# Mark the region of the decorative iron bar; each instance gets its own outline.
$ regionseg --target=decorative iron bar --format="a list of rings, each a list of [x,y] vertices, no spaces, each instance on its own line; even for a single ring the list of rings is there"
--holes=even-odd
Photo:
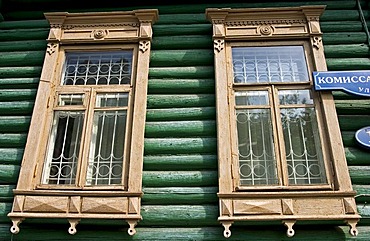
[[[49,143],[48,160],[46,163],[43,180],[43,184],[59,184],[70,185],[75,184],[76,173],[79,154],[82,130],[84,119],[84,113],[79,111],[56,111],[54,115],[54,121]]]
[[[121,52],[88,53],[66,53],[66,61],[64,69],[64,75],[62,79],[62,85],[113,85],[130,84],[131,79],[132,59],[132,51],[119,51]]]
[[[88,168],[87,172],[86,185],[104,185],[121,184],[123,167],[126,126],[127,111],[121,107],[127,107],[128,103],[128,94],[120,93],[109,93],[107,94],[101,94],[97,95],[96,108],[93,119],[93,125]],[[99,108],[107,108],[107,107],[117,109],[115,110],[99,110]]]
[[[287,167],[288,177],[280,177],[288,180],[289,185],[326,184],[326,176],[322,153],[320,149],[321,144],[319,137],[314,133],[318,133],[318,128],[311,91],[303,86],[302,89],[284,89],[280,86],[276,87],[274,83],[288,82],[287,85],[298,82],[309,82],[307,67],[303,46],[275,46],[273,47],[237,47],[232,49],[234,77],[234,83],[253,84],[267,83],[270,93],[266,90],[257,90],[235,91],[236,115],[238,141],[240,185],[269,185],[278,184],[276,155],[280,157]],[[276,126],[279,135],[284,135],[284,141],[281,145],[279,150],[275,150],[274,146],[273,129],[272,117],[276,112],[270,112],[271,108],[279,109],[276,113],[280,113],[282,131]],[[283,148],[285,148],[285,157],[282,156]]]
[[[304,57],[303,46],[280,46],[278,47],[237,47],[232,49],[233,62],[234,80],[235,83],[245,83],[252,84],[259,83],[282,82],[305,82],[309,81],[306,63]]]

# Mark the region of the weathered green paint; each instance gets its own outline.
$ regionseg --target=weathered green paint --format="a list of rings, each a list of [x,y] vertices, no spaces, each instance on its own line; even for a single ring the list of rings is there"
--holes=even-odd
[[[216,149],[216,138],[212,137],[207,138],[147,138],[144,142],[145,145],[144,152],[147,155],[162,154],[190,154],[197,153],[201,154],[208,153],[215,153]]]
[[[175,108],[161,109],[155,108],[157,109],[151,109],[147,110],[147,121],[159,121],[182,120],[195,120],[214,119],[216,111],[215,112],[215,107],[191,107],[189,108]]]
[[[7,90],[2,90],[2,92],[6,92],[8,93],[4,93],[4,95],[13,95],[9,92],[13,92],[15,91],[11,89],[33,88],[33,90],[25,90],[26,93],[30,91],[34,91],[36,94],[36,89],[38,85],[39,81],[39,77],[33,78],[25,78],[21,77],[19,78],[0,78],[0,89],[9,89]],[[24,95],[22,94],[20,93],[20,95]],[[36,96],[35,93],[34,96]]]
[[[205,154],[192,154],[194,155],[187,154],[182,155],[148,155],[144,157],[144,170],[154,171],[167,170],[165,171],[172,170],[201,170],[212,169],[217,170],[217,155]]]
[[[214,106],[215,104],[215,98],[214,94],[194,94],[172,95],[163,95],[157,94],[159,95],[148,95],[147,102],[148,109],[149,108],[169,108],[192,107],[201,107]]]
[[[20,51],[32,51],[38,50],[42,51],[42,53],[43,55],[46,47],[46,41],[44,40],[33,40],[31,41],[10,41],[0,42],[0,52],[6,52],[15,51],[13,52]]]
[[[29,116],[0,116],[0,132],[11,133],[15,133],[24,132],[28,131],[31,117]]]
[[[149,94],[153,94],[157,93],[159,94],[163,93],[168,94],[174,93],[172,94],[192,93],[191,94],[201,93],[205,93],[214,94],[214,90],[215,86],[214,79],[150,79],[148,82],[148,90]]]
[[[367,115],[359,115],[360,113],[356,114],[358,115],[338,115],[339,124],[342,131],[354,131],[359,129],[370,124],[369,121],[369,116]]]
[[[32,29],[32,31],[31,31],[27,29],[18,29],[16,30],[4,30],[0,31],[0,41],[11,41],[30,40],[37,40],[46,39],[48,36],[49,30],[47,29]]]
[[[27,134],[23,133],[0,133],[0,148],[9,147],[24,147],[26,142]]]
[[[0,56],[0,67],[5,67],[12,66],[10,67],[25,66],[38,66],[42,65],[44,59],[44,55],[45,55],[44,51],[24,51],[20,52],[3,52]]]
[[[369,56],[369,48],[370,47],[365,44],[348,44],[344,45],[326,45],[324,46],[324,50],[326,58],[347,58],[349,55],[353,58],[361,58]]]
[[[327,4],[326,10],[320,21],[322,27],[324,48],[329,70],[346,70],[369,69],[370,65],[366,34],[360,22],[355,0],[329,1],[261,1],[237,3],[187,4],[181,1],[171,5],[157,3],[149,7],[159,9],[159,20],[153,27],[153,37],[148,86],[148,107],[146,115],[142,210],[143,220],[138,224],[137,233],[132,237],[127,234],[127,225],[124,221],[104,220],[83,220],[77,227],[78,233],[72,236],[67,233],[68,225],[66,220],[25,220],[21,225],[21,232],[16,235],[9,234],[10,221],[5,215],[10,211],[13,197],[12,190],[15,186],[21,162],[37,86],[39,81],[49,28],[40,7],[46,11],[64,11],[75,12],[84,11],[129,10],[138,8],[130,2],[120,2],[109,0],[103,5],[96,3],[82,4],[78,1],[44,0],[9,0],[4,15],[6,21],[0,22],[0,193],[0,236],[7,240],[185,240],[224,240],[222,226],[217,222],[218,210],[218,193],[215,108],[212,26],[204,16],[205,8],[212,7],[271,7]],[[369,165],[369,152],[358,146],[353,137],[357,129],[370,124],[368,99],[334,90],[334,95],[350,174],[358,195],[356,199],[362,217],[359,237],[348,236],[348,228],[343,222],[327,225],[314,226],[295,224],[296,235],[291,239],[285,235],[286,230],[281,223],[266,224],[259,222],[236,224],[232,225],[232,236],[227,240],[308,240],[357,240],[370,240],[370,207],[366,205],[370,200]],[[362,5],[368,18],[368,2],[361,0]],[[148,8],[143,2],[139,8]]]
[[[212,119],[207,121],[178,121],[156,122],[147,122],[145,129],[145,133],[147,138],[154,137],[180,137],[203,136],[215,136],[216,132],[216,123]]]
[[[21,78],[36,77],[40,77],[41,71],[42,68],[38,66],[33,66],[29,67],[11,67],[13,68],[5,67],[0,67],[0,78],[15,78],[19,77]]]
[[[197,66],[195,67],[161,67],[163,68],[157,67],[155,68],[153,67],[149,69],[149,78],[177,78],[181,79],[186,78],[213,78],[214,76],[214,68],[210,66]]]

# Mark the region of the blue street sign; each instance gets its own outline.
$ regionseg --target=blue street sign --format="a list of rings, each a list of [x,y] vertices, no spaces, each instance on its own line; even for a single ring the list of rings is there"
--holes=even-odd
[[[355,138],[358,143],[362,146],[370,149],[370,126],[369,126],[359,129],[355,134]]]
[[[322,90],[342,90],[355,95],[365,96],[370,97],[370,70],[365,70],[361,71],[333,71],[313,72],[314,84],[315,90],[319,91]]]

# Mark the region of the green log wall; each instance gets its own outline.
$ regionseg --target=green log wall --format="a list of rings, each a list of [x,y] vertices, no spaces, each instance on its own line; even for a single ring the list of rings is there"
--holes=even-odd
[[[205,17],[205,9],[209,7],[269,7],[311,5],[325,4],[327,8],[321,19],[324,46],[329,70],[361,70],[370,69],[369,49],[366,33],[360,20],[360,16],[355,0],[303,1],[299,2],[287,1],[244,1],[250,3],[224,3],[217,1],[213,4],[188,2],[184,1],[169,6],[158,0],[158,4],[130,6],[130,1],[119,1],[105,0],[102,4],[65,0],[3,0],[0,12],[4,19],[0,24],[0,240],[163,240],[226,240],[223,236],[223,227],[217,222],[218,210],[217,192],[218,188],[217,167],[214,77],[212,33],[212,27]],[[147,121],[145,128],[145,149],[143,179],[142,220],[137,227],[137,233],[132,237],[127,234],[127,225],[124,221],[98,220],[84,220],[77,226],[78,234],[71,236],[67,231],[69,225],[66,220],[25,220],[20,226],[20,234],[12,235],[9,231],[11,223],[6,215],[10,211],[13,199],[12,190],[16,185],[45,52],[49,26],[42,12],[57,11],[67,11],[71,12],[90,11],[131,10],[138,8],[159,8],[159,20],[153,27],[153,40],[149,76]],[[314,225],[295,225],[296,235],[292,238],[286,237],[286,230],[281,223],[262,223],[234,224],[231,229],[232,235],[228,240],[292,240],[336,240],[370,240],[370,196],[370,153],[358,147],[354,138],[355,130],[370,124],[370,100],[337,91],[334,93],[345,150],[353,185],[358,194],[358,210],[362,217],[358,228],[360,233],[358,237],[351,237],[348,233],[348,227],[343,223],[318,223]],[[369,1],[360,1],[366,19],[369,20]]]

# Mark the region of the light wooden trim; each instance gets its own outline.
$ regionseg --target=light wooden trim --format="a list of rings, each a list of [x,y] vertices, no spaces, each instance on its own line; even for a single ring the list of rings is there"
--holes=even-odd
[[[19,233],[18,225],[25,218],[67,218],[70,224],[69,233],[75,234],[77,224],[80,218],[114,218],[125,219],[129,225],[128,234],[132,235],[136,233],[135,226],[141,218],[140,210],[142,191],[142,176],[145,122],[149,65],[153,23],[158,20],[158,9],[142,9],[141,10],[106,12],[77,13],[59,12],[45,13],[45,17],[50,23],[50,28],[45,58],[28,137],[17,187],[13,192],[16,194],[12,211],[8,215],[14,224],[11,228],[11,233]],[[94,113],[96,93],[124,92],[129,94],[129,102],[127,107],[114,107],[100,108],[100,110],[108,110],[126,109],[127,113],[122,180],[121,184],[106,186],[85,186],[88,155],[90,150],[92,118]],[[54,110],[79,110],[85,112],[76,180],[76,185],[47,185],[41,183],[42,174],[49,136],[53,120],[53,114]],[[131,84],[106,86],[98,85],[88,85],[78,86],[62,85],[63,66],[66,58],[66,52],[120,51],[128,50],[133,52],[131,78]],[[57,106],[57,96],[64,93],[82,93],[86,95],[83,105],[75,106]],[[99,208],[99,212],[90,212],[86,210],[93,209],[95,205]],[[25,200],[28,201],[28,210],[22,211]],[[85,205],[86,213],[80,210],[81,205]],[[62,204],[53,203],[53,199],[63,202]],[[124,207],[119,204],[124,199]],[[34,204],[36,212],[31,211]]]
[[[206,17],[212,23],[215,61],[217,127],[219,175],[219,191],[218,195],[220,203],[219,221],[224,227],[224,235],[227,239],[231,234],[230,227],[234,221],[263,220],[281,220],[287,228],[287,234],[290,238],[294,234],[293,224],[298,220],[344,220],[350,227],[351,235],[357,235],[356,225],[360,217],[356,211],[355,202],[355,193],[352,188],[344,153],[333,97],[329,91],[316,93],[313,89],[312,71],[325,71],[326,67],[319,18],[326,6],[303,6],[298,7],[236,9],[226,8],[217,9],[213,8],[206,9]],[[277,151],[278,175],[286,178],[279,181],[279,185],[263,186],[239,186],[239,177],[238,168],[239,164],[235,110],[242,108],[256,108],[247,106],[236,106],[234,91],[265,90],[269,92],[270,106],[260,105],[258,108],[268,108],[272,111],[272,121],[277,124],[273,125],[274,145]],[[311,89],[314,103],[310,104],[295,105],[294,107],[315,107],[325,167],[327,183],[320,185],[289,185],[287,170],[287,162],[281,160],[285,158],[284,137],[277,135],[283,133],[279,118],[280,112],[277,93],[277,89],[293,89]],[[301,45],[304,49],[308,72],[308,78],[306,82],[298,83],[271,83],[245,84],[233,83],[233,76],[231,48],[241,46],[284,46]],[[336,210],[332,211],[334,205]]]

